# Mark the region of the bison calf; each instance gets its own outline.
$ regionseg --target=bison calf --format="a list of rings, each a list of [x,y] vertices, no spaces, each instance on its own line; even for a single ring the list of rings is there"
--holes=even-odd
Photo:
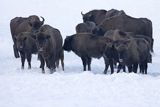
[[[31,67],[31,60],[32,54],[36,54],[38,50],[37,51],[36,41],[33,37],[32,33],[28,32],[24,32],[20,33],[17,37],[16,35],[16,42],[17,48],[20,53],[22,65],[22,69],[24,69],[25,58],[26,60],[26,57],[28,62],[28,66],[29,70]]]

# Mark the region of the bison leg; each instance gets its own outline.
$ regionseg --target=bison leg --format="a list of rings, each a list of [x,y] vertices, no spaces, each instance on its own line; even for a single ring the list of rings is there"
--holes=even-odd
[[[114,72],[113,61],[113,59],[109,59],[109,63],[111,71],[111,74],[115,73]]]
[[[138,64],[133,64],[133,72],[136,73],[137,73]]]
[[[154,40],[152,37],[151,46],[151,52],[154,52],[153,48]]]
[[[42,56],[40,55],[38,55],[38,56],[40,60],[40,64],[41,62],[40,67],[41,69],[42,67],[42,73],[45,73],[45,68],[44,70],[45,62]]]
[[[56,70],[56,63],[55,59],[51,58],[52,59],[48,60],[50,67],[50,74],[54,73]]]
[[[123,72],[126,72],[125,65],[123,65],[123,66],[122,69],[123,67]]]
[[[114,68],[117,68],[117,63],[114,59],[113,64]]]
[[[118,74],[122,68],[122,64],[119,63],[117,71]]]
[[[18,51],[18,50],[15,44],[13,46],[14,54],[15,58],[19,58],[20,57]]]
[[[81,58],[83,65],[83,71],[86,71],[86,68],[87,62],[85,57],[81,57]]]
[[[20,52],[21,58],[22,67],[20,68],[24,69],[25,58],[25,54],[22,52]]]
[[[50,70],[50,74],[53,74],[56,70],[56,66],[54,62],[53,66],[51,66]]]
[[[64,60],[65,59],[61,58],[61,63],[63,71],[64,71]]]
[[[56,67],[59,68],[59,58],[56,62]]]
[[[28,67],[28,69],[31,69],[31,56],[32,58],[31,54],[27,54]]]
[[[51,68],[50,70],[50,74],[52,74],[57,70],[55,68]]]
[[[88,71],[91,71],[91,58],[89,56],[87,61],[88,65]]]
[[[105,74],[107,74],[107,71],[109,66],[109,62],[108,58],[104,57],[105,65],[104,75]]]
[[[128,70],[130,74],[132,71],[132,65],[128,65]]]
[[[144,71],[143,64],[139,64],[140,72],[141,73],[143,74]]]
[[[144,73],[147,74],[148,64],[146,62],[144,65]]]
[[[104,74],[107,74],[107,72],[109,65],[107,63],[105,66]]]

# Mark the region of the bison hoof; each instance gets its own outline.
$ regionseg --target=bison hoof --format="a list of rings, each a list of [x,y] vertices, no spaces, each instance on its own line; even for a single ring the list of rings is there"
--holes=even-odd
[[[19,55],[15,55],[15,58],[19,58],[20,56]]]
[[[21,69],[24,69],[24,66],[22,66]]]
[[[107,74],[107,71],[105,69],[104,74]]]
[[[56,70],[53,68],[50,69],[50,74],[53,74]]]
[[[42,70],[42,73],[45,74],[45,72],[46,71]]]

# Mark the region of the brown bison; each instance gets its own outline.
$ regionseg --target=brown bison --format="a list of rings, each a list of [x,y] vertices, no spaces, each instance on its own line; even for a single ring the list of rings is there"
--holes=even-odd
[[[28,67],[30,70],[31,66],[31,60],[32,54],[36,54],[38,52],[36,44],[36,42],[35,38],[32,37],[34,37],[32,33],[28,32],[23,32],[21,33],[20,33],[15,37],[16,41],[17,48],[20,53],[22,66],[22,69],[24,69],[25,58],[26,59],[27,59],[28,63]]]
[[[18,34],[22,32],[29,32],[33,31],[31,32],[36,32],[43,24],[44,23],[44,18],[42,17],[43,20],[41,21],[40,21],[39,17],[35,15],[32,15],[28,17],[17,17],[13,18],[10,22],[10,27],[12,38],[14,43],[13,45],[14,55],[17,59],[19,56],[19,55],[16,45],[16,39],[15,39]]]
[[[151,46],[152,48],[151,49],[153,52],[153,44],[152,29],[152,23],[149,19],[145,18],[134,18],[129,16],[125,14],[121,14],[123,15],[118,15],[118,16],[107,19],[106,19],[98,26],[100,30],[99,32],[102,32],[99,34],[102,34],[109,30],[113,30],[118,29],[125,32],[132,32],[136,35],[144,35],[150,37],[152,41]]]
[[[135,33],[131,32],[124,32],[120,30],[116,29],[117,30],[110,30],[105,33],[104,36],[109,38],[114,41],[121,40],[134,39],[132,38],[137,39],[139,38],[140,39],[145,39],[148,43],[150,47],[151,47],[151,45],[152,41],[150,37],[143,35],[136,35]],[[149,62],[151,63],[152,61],[152,57],[150,53],[150,57],[148,61]],[[150,49],[149,47],[150,51],[151,51],[151,48]]]
[[[140,73],[145,74],[147,74],[148,63],[152,62],[151,61],[151,57],[152,57],[150,53],[150,45],[148,41],[143,38],[137,38],[135,39],[138,46],[138,49],[140,61],[139,60]]]
[[[59,61],[60,59],[61,61],[61,62],[63,70],[64,70],[64,65],[63,60],[64,58],[62,46],[62,42],[63,42],[61,34],[59,30],[52,27],[48,25],[43,25],[40,29],[40,30],[37,34],[37,43],[39,55],[40,59],[42,63],[41,67],[42,69],[42,73],[44,73],[44,66],[46,61],[47,66],[50,70],[50,73],[53,73],[56,69],[56,65]]]
[[[120,65],[118,69],[118,73],[120,71],[121,67],[124,67],[126,65],[128,68],[129,72],[132,72],[137,73],[137,69],[139,64],[140,66],[140,72],[147,74],[147,65],[150,55],[150,48],[149,44],[145,39],[141,38],[132,38],[134,39],[122,40],[118,40],[114,42],[114,46],[118,52],[118,57]]]
[[[126,46],[127,44],[127,42],[125,41],[129,40],[133,42],[136,48],[137,44],[139,47],[138,46],[138,51],[143,50],[144,50],[143,48],[144,45],[145,47],[146,45],[147,49],[151,49],[150,46],[151,40],[148,36],[140,35],[135,35],[134,33],[130,32],[125,32],[115,29],[117,30],[110,30],[105,33],[104,37],[108,37],[109,38],[115,42],[116,40],[117,44],[116,42],[117,47],[119,45],[123,45],[120,47]],[[147,63],[150,63],[152,61],[152,57],[150,53],[151,52],[147,52],[149,51],[147,50],[144,51],[148,51],[144,54],[148,53],[147,54],[145,57],[147,56]],[[121,66],[125,64],[122,63],[119,63],[118,73],[122,67],[123,67],[123,71],[125,71],[125,67],[126,66]],[[119,62],[121,61],[116,59],[119,57],[120,53],[119,51],[119,55],[115,56],[114,58],[115,58],[114,60],[118,62]],[[114,48],[116,47],[114,46],[113,46]],[[140,61],[142,61],[141,59]]]
[[[108,66],[110,65],[111,69],[111,73],[113,73],[114,72],[112,59],[109,58],[107,54],[111,55],[109,54],[113,52],[110,52],[108,51],[111,46],[112,41],[109,39],[105,37],[101,36],[96,36],[90,33],[80,33],[76,34],[69,36],[66,37],[63,47],[64,50],[70,52],[68,51],[72,51],[81,58],[83,65],[83,70],[86,71],[86,66],[88,66],[88,69],[90,72],[91,68],[91,58],[99,58],[104,57],[105,63],[105,68],[104,73],[107,73]],[[107,51],[109,52],[106,52]]]

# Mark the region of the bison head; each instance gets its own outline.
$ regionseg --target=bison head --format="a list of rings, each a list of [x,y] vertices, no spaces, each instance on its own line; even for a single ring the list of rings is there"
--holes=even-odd
[[[45,19],[42,17],[41,16],[42,20],[41,22],[39,18],[39,17],[35,15],[30,16],[28,18],[28,22],[29,24],[32,28],[32,30],[38,30],[44,23]]]
[[[44,33],[41,33],[41,32],[37,34],[37,42],[38,52],[41,54],[45,55],[47,52],[49,47],[49,43],[50,35],[48,35]]]
[[[126,59],[128,56],[128,52],[130,40],[118,40],[114,42],[114,46],[118,53],[118,60],[120,63],[124,63]]]
[[[72,50],[72,44],[73,36],[67,36],[65,39],[63,47],[64,50],[68,51],[68,52]]]
[[[15,37],[16,41],[16,45],[19,51],[23,51],[25,48],[27,44],[26,45],[26,40],[29,38],[31,38],[35,40],[36,39],[34,34],[33,36],[33,33],[29,32],[28,32],[24,32],[20,33]]]
[[[94,15],[90,14],[92,13],[83,14],[81,11],[82,19],[83,17],[83,22],[92,21],[94,22]]]
[[[25,42],[27,38],[27,36],[24,32],[22,33],[21,33],[17,36],[15,37],[16,41],[16,44],[17,48],[19,51],[23,51],[25,46]]]

